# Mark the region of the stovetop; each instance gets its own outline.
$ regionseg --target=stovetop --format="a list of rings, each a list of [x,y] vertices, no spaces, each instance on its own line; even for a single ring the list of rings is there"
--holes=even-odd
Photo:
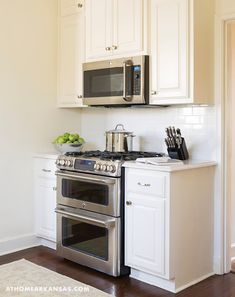
[[[101,160],[118,160],[125,161],[136,160],[137,158],[146,157],[160,157],[164,155],[159,153],[153,152],[143,152],[139,151],[123,152],[113,152],[105,151],[93,150],[95,151],[75,152],[69,152],[64,155],[66,156],[73,157],[92,158],[98,158]]]
[[[121,168],[122,164],[126,161],[133,161],[138,158],[149,157],[160,157],[164,154],[153,152],[143,152],[139,151],[123,152],[113,152],[94,150],[95,151],[75,152],[69,152],[63,155],[61,155],[57,158],[56,163],[57,167],[61,170],[82,172],[101,175],[117,177],[121,176]]]

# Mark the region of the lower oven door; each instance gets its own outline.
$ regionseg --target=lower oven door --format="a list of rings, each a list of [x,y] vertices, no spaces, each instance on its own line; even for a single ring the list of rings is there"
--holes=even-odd
[[[116,276],[120,275],[120,241],[121,243],[120,235],[120,218],[115,218],[82,210],[65,207],[56,207],[57,219],[57,251],[59,255],[65,258],[78,263],[82,265],[90,267],[110,275]]]
[[[76,172],[61,172],[59,171],[56,173],[57,177],[57,203],[63,205],[76,208],[84,209],[86,210],[113,216],[117,217],[120,216],[120,204],[121,206],[120,197],[120,178],[115,178],[95,175],[89,174],[84,174]]]

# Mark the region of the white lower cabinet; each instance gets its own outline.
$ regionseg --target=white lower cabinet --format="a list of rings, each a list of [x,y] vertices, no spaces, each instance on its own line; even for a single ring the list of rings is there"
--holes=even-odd
[[[214,165],[183,165],[181,169],[162,166],[155,166],[126,162],[125,167],[125,264],[131,268],[131,277],[176,293],[214,274],[213,269],[213,215]]]
[[[164,232],[165,228],[165,200],[154,197],[156,196],[148,195],[144,196],[140,194],[128,193],[126,199],[126,240],[127,244],[126,249],[126,265],[139,269],[143,271],[164,276],[165,272],[165,236]]]
[[[56,240],[56,216],[55,212],[56,204],[56,181],[55,172],[56,168],[55,163],[55,159],[41,158],[36,157],[34,161],[35,161],[35,165],[34,176],[35,180],[34,184],[35,202],[35,218],[36,236],[55,242]]]

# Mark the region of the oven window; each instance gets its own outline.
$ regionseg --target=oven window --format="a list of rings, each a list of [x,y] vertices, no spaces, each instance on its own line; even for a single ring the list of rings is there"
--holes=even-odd
[[[80,220],[69,219],[71,218],[62,217],[62,242],[63,246],[67,247],[80,252],[102,259],[106,261],[108,260],[108,229],[79,221]]]
[[[92,183],[76,180],[62,179],[62,196],[68,198],[94,203],[102,205],[108,205],[108,203],[109,189],[107,185]]]

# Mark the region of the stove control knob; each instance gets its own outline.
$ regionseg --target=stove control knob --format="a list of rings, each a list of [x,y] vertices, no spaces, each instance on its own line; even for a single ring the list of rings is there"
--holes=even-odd
[[[98,163],[96,163],[94,168],[96,169],[94,170],[100,170],[101,169],[101,165]]]
[[[72,162],[70,160],[66,160],[65,163],[65,165],[71,167],[72,166]]]
[[[60,161],[60,165],[63,166],[65,165],[65,160],[61,159]]]
[[[59,165],[60,164],[60,160],[58,158],[56,161],[56,165]]]
[[[116,169],[117,168],[113,165],[110,165],[110,170],[108,170],[112,173],[115,173]]]
[[[101,167],[102,172],[103,171],[106,171],[107,169],[107,165],[103,164]]]

